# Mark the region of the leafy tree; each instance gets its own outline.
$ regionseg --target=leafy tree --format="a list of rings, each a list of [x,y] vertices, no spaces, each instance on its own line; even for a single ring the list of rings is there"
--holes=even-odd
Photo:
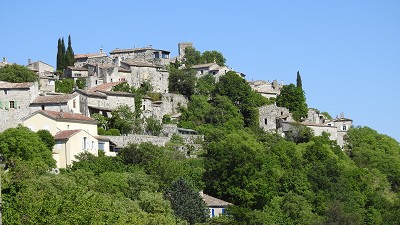
[[[220,66],[224,66],[226,61],[226,60],[220,52],[214,50],[212,51],[206,51],[201,54],[201,62],[204,63],[210,63],[215,62]]]
[[[285,133],[285,136],[286,140],[295,142],[296,143],[305,143],[310,141],[314,135],[312,129],[301,124],[294,124],[293,123],[292,128],[289,132]]]
[[[48,130],[40,130],[36,132],[42,141],[47,146],[50,151],[52,151],[54,146],[56,143],[54,138]]]
[[[215,89],[215,82],[216,84],[215,78],[212,74],[208,74],[206,75],[201,77],[197,80],[196,87],[196,94],[208,96],[211,96]]]
[[[0,68],[0,80],[3,81],[16,83],[29,82],[33,82],[38,81],[38,77],[36,73],[31,70],[23,66],[17,65],[18,64],[14,64],[10,65],[6,65],[2,68]]]
[[[55,91],[59,93],[71,93],[73,91],[74,85],[74,80],[71,78],[65,78],[67,79],[57,80],[55,83]]]
[[[182,178],[173,182],[170,189],[166,191],[165,196],[171,203],[171,206],[177,216],[184,219],[192,225],[199,222],[204,222],[208,217],[208,209],[205,204],[200,195],[189,182]]]
[[[169,67],[169,90],[174,93],[178,93],[187,96],[185,97],[189,97],[195,93],[195,87],[197,78],[195,76],[195,71],[191,69],[184,69],[180,70],[176,69],[173,67]]]
[[[160,121],[153,117],[148,117],[150,118],[146,118],[146,133],[156,136],[160,135],[162,129],[162,125]]]
[[[110,122],[112,128],[116,128],[117,129],[123,134],[127,134],[132,132],[134,128],[135,122],[135,115],[131,108],[127,105],[119,105],[116,109],[111,112],[112,116]]]
[[[86,79],[84,78],[78,78],[76,81],[76,86],[80,89],[84,89],[86,86]]]
[[[186,68],[193,66],[191,65],[196,65],[201,63],[201,52],[196,50],[196,49],[192,47],[188,47],[186,48],[185,49],[185,53],[183,61],[184,65],[185,63]]]
[[[0,134],[0,152],[6,159],[13,160],[19,160],[32,161],[36,160],[44,163],[49,167],[55,167],[55,162],[52,156],[52,152],[46,144],[51,144],[49,143],[44,143],[39,135],[27,128],[22,126],[18,126],[17,128],[11,128],[7,129]]]
[[[296,87],[294,84],[289,84],[291,85],[286,85],[282,87],[280,95],[277,97],[276,102],[278,106],[288,108],[291,113],[292,111],[293,118],[298,121],[300,121],[302,117],[306,116],[308,112],[308,109],[304,92],[301,88]]]
[[[95,119],[96,119],[98,126],[106,130],[107,128],[108,130],[109,124],[109,120],[111,120],[107,117],[101,114],[95,113],[90,116]]]

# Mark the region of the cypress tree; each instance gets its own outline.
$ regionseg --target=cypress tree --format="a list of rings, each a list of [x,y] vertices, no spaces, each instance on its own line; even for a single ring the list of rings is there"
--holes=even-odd
[[[297,77],[296,82],[297,82],[296,86],[301,89],[302,89],[302,83],[301,76],[298,70],[297,73]]]
[[[57,49],[58,47],[57,54],[57,71],[62,71],[62,60],[63,56],[62,53],[61,38],[58,39],[58,44]]]
[[[61,70],[65,69],[67,67],[66,64],[67,66],[66,52],[64,40],[64,38],[61,38],[61,64],[60,62],[61,66]]]
[[[66,53],[66,67],[71,66],[75,65],[74,64],[74,53],[72,47],[70,34],[68,37],[68,45]]]

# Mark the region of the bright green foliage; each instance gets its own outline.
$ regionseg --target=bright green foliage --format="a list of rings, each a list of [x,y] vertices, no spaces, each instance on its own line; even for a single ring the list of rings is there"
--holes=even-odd
[[[257,107],[267,104],[268,100],[259,94],[252,90],[248,83],[234,71],[230,71],[224,75],[220,77],[219,81],[216,86],[215,93],[216,94],[227,96],[233,103],[234,105],[238,107],[240,112],[243,116],[245,124],[245,126],[249,126],[258,127],[258,112]]]
[[[98,126],[104,128],[102,129],[107,129],[109,126],[109,118],[101,114],[95,113],[90,116],[95,119],[97,120],[95,121],[99,122],[97,124]]]
[[[331,115],[327,112],[321,112],[322,115],[327,116],[325,117],[329,120],[332,120],[333,119]]]
[[[162,129],[162,125],[160,121],[153,117],[148,117],[150,118],[146,118],[146,125],[145,132],[148,134],[156,136],[160,135]]]
[[[77,88],[82,89],[84,89],[86,86],[86,79],[84,78],[79,78],[76,80],[76,84]]]
[[[350,156],[359,167],[373,169],[378,169],[382,173],[386,175],[391,184],[393,190],[397,192],[400,191],[400,145],[396,140],[385,135],[379,134],[373,129],[366,127],[358,127],[350,129],[347,135],[347,138]]]
[[[301,88],[296,87],[294,84],[289,84],[291,85],[286,85],[282,87],[280,95],[278,96],[276,100],[277,106],[284,107],[288,109],[292,113],[293,117],[296,121],[300,121],[302,117],[303,117],[307,116],[308,110],[308,109],[304,92]]]
[[[196,94],[208,96],[211,96],[214,91],[216,82],[215,78],[212,74],[208,74],[206,75],[201,77],[197,80],[196,89]]]
[[[183,62],[187,68],[192,66],[193,65],[200,64],[201,62],[201,52],[196,50],[196,49],[192,47],[188,47],[185,49],[185,53],[184,57]]]
[[[36,133],[23,126],[19,126],[16,128],[11,128],[7,129],[0,134],[0,153],[8,160],[38,161],[42,162],[49,167],[55,167],[55,162],[52,156],[52,152],[49,148]]]
[[[192,225],[199,222],[204,222],[208,217],[208,209],[205,204],[201,197],[199,192],[194,189],[193,185],[192,185],[184,179],[182,178],[173,182],[171,188],[166,191],[165,195],[167,199],[171,202],[171,206],[177,216],[184,219]]]
[[[195,74],[196,72],[192,69],[182,69],[180,70],[173,67],[169,67],[169,91],[173,93],[178,93],[183,95],[187,97],[189,97],[195,93],[195,88],[197,77],[196,79]]]
[[[29,82],[33,82],[38,81],[38,77],[36,73],[31,70],[23,66],[17,65],[18,64],[14,64],[10,65],[6,65],[2,68],[0,68],[0,81],[4,81],[16,83]]]
[[[50,151],[52,151],[54,146],[56,143],[54,138],[48,130],[40,130],[36,132],[37,134],[45,145],[47,146]]]
[[[57,80],[55,83],[55,91],[59,93],[71,93],[73,91],[74,85],[74,80],[71,78],[65,78],[67,79]]]
[[[222,53],[214,50],[212,51],[206,51],[202,53],[201,58],[201,62],[204,63],[210,63],[215,62],[220,66],[224,66],[226,61],[227,60],[223,57]]]

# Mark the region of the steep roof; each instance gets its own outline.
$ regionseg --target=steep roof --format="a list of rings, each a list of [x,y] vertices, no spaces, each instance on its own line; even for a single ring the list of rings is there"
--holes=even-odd
[[[208,195],[206,194],[201,194],[202,196],[203,201],[205,202],[208,207],[222,207],[226,206],[233,205],[233,204],[222,200]]]
[[[51,95],[39,96],[34,99],[32,103],[33,104],[37,104],[62,103],[66,103],[70,100],[74,98],[79,95],[76,93],[72,94],[68,94],[56,95]]]
[[[81,131],[83,130],[79,129],[76,129],[78,130],[66,130],[60,131],[54,135],[54,139],[57,140],[63,140],[68,139]]]
[[[66,112],[61,112],[45,110],[39,110],[28,116],[27,118],[32,117],[32,116],[37,114],[41,114],[57,121],[63,121],[67,120],[71,121],[91,123],[93,124],[97,124],[97,122],[95,119],[85,116],[81,114],[78,114]]]
[[[124,81],[117,81],[119,82],[115,82],[105,83],[92,87],[88,89],[89,92],[102,91],[110,91],[112,87],[113,87],[121,83],[126,82]]]
[[[28,89],[34,85],[34,83],[33,82],[19,83],[2,82],[0,80],[0,89]]]

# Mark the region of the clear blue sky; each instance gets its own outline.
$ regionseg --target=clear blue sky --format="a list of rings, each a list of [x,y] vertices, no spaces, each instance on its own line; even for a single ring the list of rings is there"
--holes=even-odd
[[[400,112],[398,87],[400,83],[400,1],[371,1],[367,0],[311,1],[306,0],[280,1],[164,1],[160,0],[146,1],[75,1],[29,1],[16,0],[1,2],[0,25],[0,57],[7,57],[8,61],[26,65],[28,59],[43,61],[55,66],[58,38],[71,36],[74,53],[91,53],[99,51],[100,46],[108,52],[116,48],[144,47],[151,44],[155,48],[169,50],[173,56],[177,55],[177,43],[184,41],[192,42],[199,51],[216,50],[223,53],[229,66],[246,74],[248,80],[283,80],[285,84],[295,83],[296,72],[300,71],[309,106],[328,112],[334,117],[342,112],[357,125],[367,126],[400,140]]]

